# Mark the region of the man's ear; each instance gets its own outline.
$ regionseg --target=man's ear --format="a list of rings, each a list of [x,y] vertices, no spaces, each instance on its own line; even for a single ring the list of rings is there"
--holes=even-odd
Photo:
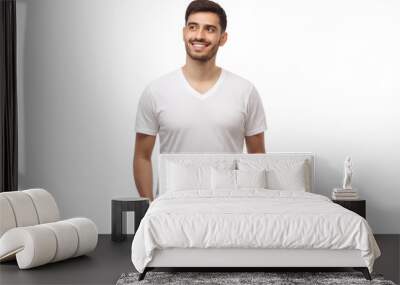
[[[182,38],[184,42],[185,40],[185,25],[182,29]]]
[[[223,46],[226,42],[228,38],[228,33],[226,32],[224,32],[221,37],[220,43],[219,46]]]

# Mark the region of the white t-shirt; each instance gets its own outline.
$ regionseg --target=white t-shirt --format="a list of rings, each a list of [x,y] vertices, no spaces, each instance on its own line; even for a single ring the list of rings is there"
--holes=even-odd
[[[254,85],[249,81],[223,68],[217,82],[204,94],[200,93],[193,88],[186,79],[180,67],[150,82],[145,88],[139,100],[135,129],[136,132],[155,136],[159,133],[160,145],[160,153],[243,153],[244,137],[261,133],[267,129],[265,114],[261,99]]]

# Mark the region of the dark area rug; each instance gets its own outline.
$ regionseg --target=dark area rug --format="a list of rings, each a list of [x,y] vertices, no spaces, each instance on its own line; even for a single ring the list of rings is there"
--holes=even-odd
[[[220,284],[226,285],[239,284],[266,284],[270,285],[319,284],[339,285],[356,284],[368,284],[391,285],[396,285],[394,282],[384,279],[381,274],[371,274],[372,280],[366,280],[361,272],[163,272],[151,271],[146,274],[145,279],[138,281],[139,273],[132,272],[130,273],[123,273],[118,280],[116,285],[151,284],[163,285],[164,284],[178,285],[189,284],[211,284],[215,285]]]

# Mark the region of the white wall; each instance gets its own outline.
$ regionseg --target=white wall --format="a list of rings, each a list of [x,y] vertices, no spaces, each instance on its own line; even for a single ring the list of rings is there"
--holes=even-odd
[[[219,1],[228,15],[228,42],[218,53],[217,64],[250,80],[257,86],[263,99],[269,129],[266,135],[267,150],[274,152],[296,152],[311,151],[316,154],[318,193],[329,195],[332,188],[341,185],[344,157],[349,154],[353,157],[355,170],[353,184],[367,201],[367,216],[374,233],[400,233],[400,182],[397,168],[400,161],[400,116],[398,111],[400,90],[400,18],[400,3],[396,1],[349,0],[343,1],[229,1]],[[111,197],[137,195],[132,176],[132,159],[135,133],[134,127],[137,104],[142,90],[149,81],[185,63],[185,51],[181,33],[186,7],[190,1],[66,0],[17,0],[18,34],[18,93],[20,133],[20,188],[42,187],[51,191],[57,200],[64,217],[85,216],[94,220],[101,233],[111,233]],[[157,165],[155,153],[159,151],[158,138],[153,159],[155,169]]]

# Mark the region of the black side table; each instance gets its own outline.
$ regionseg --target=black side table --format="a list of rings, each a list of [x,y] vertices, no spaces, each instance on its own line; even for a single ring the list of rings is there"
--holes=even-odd
[[[366,219],[366,200],[332,200],[333,202],[338,204],[344,207],[345,208],[350,210],[356,213]]]
[[[124,197],[120,198],[112,198],[112,233],[111,235],[112,241],[122,241],[126,239],[126,225],[127,221],[126,216],[126,212],[130,211],[134,211],[135,215],[135,234],[140,223],[146,212],[149,206],[149,199],[140,197]]]

